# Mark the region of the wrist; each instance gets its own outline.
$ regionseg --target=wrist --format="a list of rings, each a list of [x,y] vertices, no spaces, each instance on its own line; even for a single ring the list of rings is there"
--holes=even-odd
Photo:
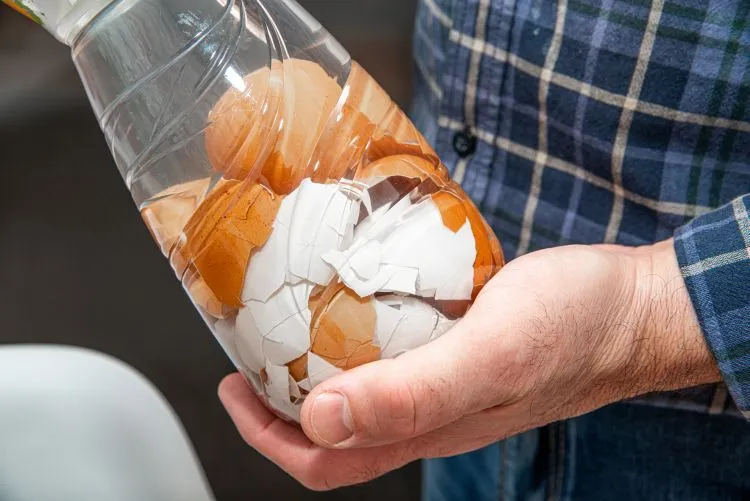
[[[638,349],[634,350],[636,369],[642,378],[640,384],[648,391],[666,391],[719,382],[721,378],[716,362],[707,344],[679,268],[672,239],[641,248],[636,259],[636,291],[633,308],[636,317]]]

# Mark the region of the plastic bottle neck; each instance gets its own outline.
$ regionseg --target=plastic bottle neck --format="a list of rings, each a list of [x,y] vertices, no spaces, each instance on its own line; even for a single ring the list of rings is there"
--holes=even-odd
[[[63,43],[69,46],[81,30],[97,15],[106,7],[116,0],[1,0],[13,8],[41,25]]]

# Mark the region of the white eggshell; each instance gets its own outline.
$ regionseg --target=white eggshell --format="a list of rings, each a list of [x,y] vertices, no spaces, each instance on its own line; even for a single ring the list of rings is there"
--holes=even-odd
[[[312,391],[312,386],[310,381],[309,378],[305,378],[298,383],[299,388],[308,392]]]
[[[414,297],[392,298],[375,299],[376,319],[376,336],[383,358],[393,358],[408,351],[424,345],[440,336],[452,327],[456,322],[446,318],[430,305]]]
[[[291,402],[278,402],[274,400],[269,400],[270,406],[284,416],[292,419],[298,423],[301,419],[301,402],[296,404],[292,404]]]
[[[281,287],[287,276],[287,264],[289,252],[289,232],[293,210],[297,197],[297,190],[293,192],[283,199],[273,225],[273,229],[267,242],[252,255],[246,271],[241,299],[243,303],[252,300],[264,302]]]
[[[369,215],[358,224],[354,229],[354,240],[357,241],[361,237],[368,234],[372,229],[376,222],[380,220],[388,212],[391,207],[391,204],[385,204],[374,211],[370,210],[368,212]],[[405,200],[408,205],[408,199],[402,199],[402,203]]]
[[[431,198],[412,206],[405,197],[387,211],[380,213],[380,209],[360,224],[355,231],[355,240],[352,246],[343,250],[333,250],[323,254],[323,260],[334,268],[343,282],[360,296],[365,297],[377,292],[395,292],[449,300],[460,300],[471,299],[476,253],[474,236],[468,221],[455,233],[445,226],[439,209]]]
[[[347,247],[346,237],[353,234],[352,228],[359,215],[359,201],[351,199],[337,184],[318,184],[307,179],[302,182],[299,188],[290,227],[289,242],[289,257],[288,270],[291,274],[324,286],[333,278],[335,272],[320,256],[329,251]]]
[[[314,353],[310,352],[308,355],[308,370],[309,390],[300,383],[300,387],[310,392],[315,386],[332,377],[343,372],[342,370],[336,367]]]
[[[229,319],[221,319],[213,323],[213,331],[217,340],[225,350],[229,347],[233,347],[235,342],[235,323]]]
[[[290,403],[289,378],[289,369],[285,366],[279,366],[268,363],[265,368],[268,379],[265,384],[266,393],[270,401],[278,405],[282,405],[285,403]]]
[[[237,339],[235,320],[228,318],[219,320],[213,323],[213,331],[218,342],[233,364],[237,367],[241,367],[247,364],[242,364],[242,357],[236,345],[236,337]]]
[[[238,348],[243,359],[253,370],[264,365],[267,359],[272,364],[283,365],[303,355],[310,347],[310,331],[311,313],[308,307],[309,298],[313,285],[305,280],[293,285],[285,284],[265,302],[249,300],[240,311],[237,318]]]
[[[383,263],[419,269],[417,295],[424,295],[423,290],[436,290],[435,294],[442,299],[454,299],[459,300],[471,298],[471,287],[456,287],[455,276],[473,279],[476,254],[475,242],[468,219],[456,234],[444,225],[439,209],[430,198],[412,206],[404,213],[395,230],[383,244]],[[467,280],[462,280],[458,283],[463,284]]]
[[[254,320],[252,312],[247,308],[242,308],[237,315],[234,344],[241,360],[250,370],[257,373],[265,366],[265,358],[263,354],[263,337]]]
[[[263,384],[258,373],[252,372],[246,372],[245,375],[253,387],[257,394],[263,394]]]
[[[293,377],[289,376],[289,390],[290,396],[293,400],[297,400],[303,398],[298,384]]]

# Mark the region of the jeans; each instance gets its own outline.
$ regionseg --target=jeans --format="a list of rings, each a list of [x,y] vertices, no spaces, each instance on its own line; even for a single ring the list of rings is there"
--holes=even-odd
[[[584,416],[534,430],[462,456],[424,461],[423,501],[615,501],[638,500],[699,501],[750,500],[750,424],[740,418],[621,403],[609,406]]]

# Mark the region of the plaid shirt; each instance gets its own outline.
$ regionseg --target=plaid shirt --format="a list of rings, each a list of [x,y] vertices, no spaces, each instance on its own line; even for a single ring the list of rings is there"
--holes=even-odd
[[[613,242],[628,245],[645,244],[673,237],[685,280],[707,339],[719,363],[726,383],[639,398],[633,402],[736,415],[750,410],[750,104],[750,0],[420,0],[414,43],[417,80],[412,116],[464,189],[476,202],[498,234],[509,257],[558,244]]]

